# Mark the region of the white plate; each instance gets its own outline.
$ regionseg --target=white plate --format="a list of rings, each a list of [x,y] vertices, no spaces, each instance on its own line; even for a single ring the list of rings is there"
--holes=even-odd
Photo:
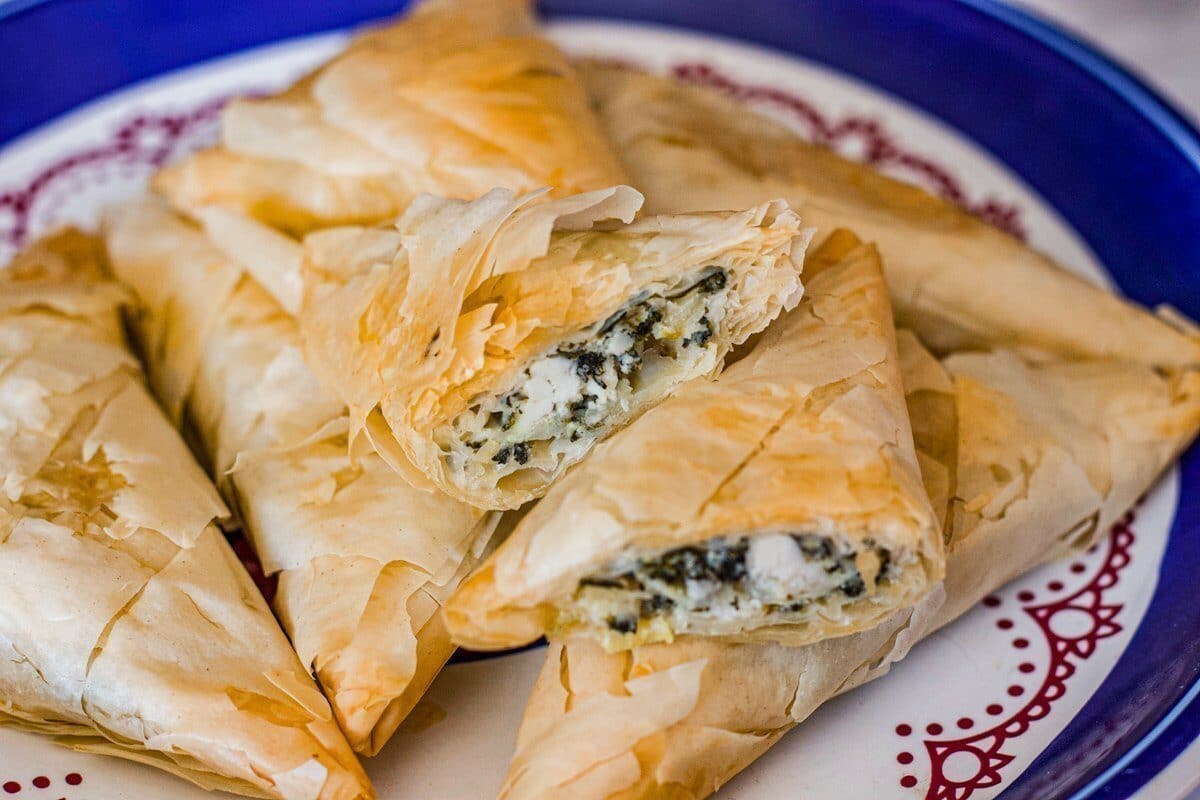
[[[1074,561],[1049,566],[1010,586],[921,646],[886,678],[830,703],[731,783],[721,796],[742,800],[948,797],[993,798],[1025,769],[1091,695],[1122,652],[1150,601],[1175,504],[1178,484],[1172,474],[1093,552]],[[977,210],[1092,279],[1104,281],[1103,271],[1073,232],[1029,189],[975,146],[927,116],[871,88],[809,63],[725,40],[627,25],[574,23],[553,25],[553,36],[572,53],[620,59],[733,91],[806,135]],[[137,193],[157,166],[213,139],[219,100],[238,93],[276,89],[338,48],[344,37],[332,34],[259,49],[141,84],[69,115],[0,151],[0,261],[6,260],[26,236],[68,222],[94,226],[102,205]],[[493,796],[504,775],[523,708],[542,658],[541,649],[447,667],[413,720],[367,767],[383,799],[452,800]],[[120,800],[207,798],[213,796],[147,768],[65,751],[31,735],[0,729],[0,797]]]

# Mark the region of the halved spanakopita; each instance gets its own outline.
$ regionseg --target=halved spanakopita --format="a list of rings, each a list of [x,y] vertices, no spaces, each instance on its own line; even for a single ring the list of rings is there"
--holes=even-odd
[[[695,637],[610,654],[589,635],[552,641],[521,726],[516,751],[500,797],[506,800],[619,800],[707,797],[757,758],[828,699],[881,676],[919,640],[953,620],[999,586],[1038,565],[1095,544],[1193,438],[1200,424],[1200,378],[1195,371],[1154,369],[1135,362],[1106,359],[1058,359],[1035,364],[1004,348],[959,352],[939,362],[906,330],[898,335],[903,378],[927,491],[946,522],[946,578],[913,608],[897,611],[873,629],[800,647]]]
[[[548,186],[563,196],[622,183],[625,177],[570,64],[555,46],[539,34],[529,0],[426,0],[400,21],[359,33],[344,51],[279,95],[233,101],[222,111],[220,145],[197,153],[158,175],[154,183],[177,207],[190,213],[201,207],[219,206],[295,234],[330,225],[371,223],[395,218],[421,192],[472,200],[499,186],[524,193]]]
[[[327,389],[349,404],[354,425],[365,430],[374,448],[414,485],[435,488],[480,508],[511,509],[541,495],[560,474],[604,438],[690,379],[715,373],[728,352],[796,303],[802,291],[799,266],[810,234],[784,203],[766,203],[744,211],[653,217],[629,223],[641,202],[636,192],[620,186],[551,201],[498,189],[471,203],[423,196],[390,228],[337,228],[312,234],[304,240],[304,309],[298,316],[310,362]]]
[[[805,265],[806,297],[715,381],[691,383],[604,444],[553,487],[476,574],[466,581],[445,609],[454,639],[473,648],[510,647],[547,633],[556,637],[583,630],[614,650],[688,634],[775,640],[797,645],[872,627],[898,608],[913,605],[943,574],[940,527],[923,488],[901,384],[890,306],[877,254],[846,232],[838,232]]]

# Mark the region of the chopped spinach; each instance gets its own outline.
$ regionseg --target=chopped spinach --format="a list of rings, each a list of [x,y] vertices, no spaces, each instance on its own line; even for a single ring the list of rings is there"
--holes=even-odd
[[[636,632],[638,627],[638,618],[631,614],[618,616],[612,615],[607,618],[607,624],[611,629],[620,633],[631,634]]]
[[[687,348],[709,348],[719,326],[723,307],[709,300],[692,300],[682,311],[671,302],[686,295],[712,294],[728,286],[729,278],[723,267],[704,267],[695,280],[673,295],[643,292],[588,332],[581,333],[541,357],[548,360],[566,359],[547,365],[550,388],[538,382],[538,402],[530,402],[531,380],[539,376],[535,361],[526,365],[514,388],[489,402],[473,405],[461,428],[456,424],[456,437],[465,450],[464,460],[478,470],[490,462],[509,471],[538,458],[545,452],[556,453],[554,442],[576,442],[597,436],[614,417],[629,410],[628,395],[639,391],[638,376],[644,364],[653,359],[675,359]],[[564,386],[563,372],[575,377]],[[539,441],[551,444],[549,448],[534,447]]]
[[[638,561],[634,567],[614,576],[595,576],[582,580],[582,585],[626,593],[630,604],[621,607],[627,610],[608,616],[609,627],[618,630],[637,627],[629,619],[643,620],[670,615],[678,607],[695,614],[708,613],[715,603],[737,612],[743,608],[744,601],[756,597],[747,565],[751,539],[747,537],[732,539],[716,537],[702,544],[678,547]],[[839,548],[831,538],[818,534],[792,534],[791,538],[802,555],[832,577],[834,582],[820,594],[791,595],[782,600],[760,601],[760,608],[767,614],[797,615],[805,611],[811,603],[831,594],[839,593],[849,599],[859,598],[866,593],[866,582],[858,570],[855,552]],[[893,560],[889,550],[868,539],[861,544],[875,554],[881,563],[875,581],[882,586],[890,579]],[[733,594],[719,594],[732,588]]]

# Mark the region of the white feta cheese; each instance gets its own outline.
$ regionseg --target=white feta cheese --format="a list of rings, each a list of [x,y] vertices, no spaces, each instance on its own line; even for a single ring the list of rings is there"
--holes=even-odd
[[[505,438],[510,441],[521,441],[538,438],[548,438],[558,431],[539,431],[538,428],[554,424],[556,415],[564,407],[568,406],[580,397],[584,383],[575,370],[573,362],[569,359],[560,357],[540,358],[530,365],[528,378],[520,388],[526,399],[522,401],[516,421]]]
[[[784,602],[790,597],[818,595],[831,591],[839,584],[839,573],[827,573],[825,560],[815,560],[805,557],[792,536],[784,534],[769,534],[751,539],[747,555],[746,564],[750,586],[756,597],[766,602]]]
[[[505,393],[476,399],[470,407],[436,435],[450,465],[465,484],[487,475],[493,481],[520,469],[554,470],[577,459],[612,426],[636,411],[648,396],[661,396],[665,388],[713,369],[718,350],[711,340],[720,327],[728,300],[727,275],[705,268],[680,293],[641,295],[606,321],[576,335],[531,361]]]

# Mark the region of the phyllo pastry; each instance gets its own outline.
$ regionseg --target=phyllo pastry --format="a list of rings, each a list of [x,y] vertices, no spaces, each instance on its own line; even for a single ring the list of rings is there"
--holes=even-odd
[[[899,335],[902,371],[924,476],[938,512],[946,511],[946,579],[914,608],[897,611],[873,629],[796,648],[763,642],[737,643],[695,636],[611,654],[586,635],[552,642],[518,736],[517,749],[500,797],[508,800],[631,800],[669,797],[699,800],[717,790],[830,698],[880,676],[916,642],[951,621],[1002,584],[1037,565],[1095,544],[1194,436],[1200,421],[1200,386],[1195,372],[1157,371],[1140,364],[1108,360],[1059,360],[1036,365],[1003,348],[956,354],[939,363],[908,332]],[[802,795],[808,788],[802,780],[793,788]]]
[[[923,489],[901,384],[890,306],[877,254],[841,230],[805,262],[806,297],[714,382],[694,382],[619,433],[558,483],[445,607],[453,638],[473,648],[506,647],[532,640],[545,631],[557,637],[582,628],[613,650],[693,634],[765,639],[801,644],[872,627],[898,607],[911,606],[943,575],[940,527]]]
[[[333,719],[328,705],[299,662],[269,609],[215,523],[228,515],[216,492],[146,390],[137,364],[124,342],[119,309],[126,296],[106,275],[100,242],[69,230],[38,243],[0,272],[0,456],[4,477],[0,514],[0,724],[45,734],[74,749],[123,757],[161,768],[208,788],[267,798],[339,800],[374,797],[368,781]]]
[[[744,211],[645,218],[629,224],[642,198],[624,186],[552,201],[499,189],[472,203],[424,196],[391,229],[338,228],[311,234],[304,242],[305,305],[299,318],[311,364],[326,387],[349,404],[354,424],[366,431],[374,447],[415,486],[434,487],[480,508],[511,509],[541,495],[554,480],[598,442],[690,379],[715,373],[727,353],[800,299],[800,262],[810,234],[784,203],[768,202]]]
[[[421,191],[471,200],[498,186],[525,193],[548,185],[564,196],[624,182],[624,175],[564,54],[539,34],[528,0],[426,0],[403,20],[358,34],[345,51],[285,91],[271,97],[235,100],[222,111],[219,146],[200,152],[161,173],[154,183],[178,208],[190,211],[215,204],[294,233],[331,225],[374,222],[396,218]]]
[[[1200,337],[1172,312],[1150,315],[1074,274],[1009,235],[941,199],[801,139],[795,132],[721,93],[626,69],[591,64],[580,69],[607,130],[651,213],[672,213],[743,207],[777,197],[789,201],[806,222],[825,232],[844,226],[877,245],[885,263],[897,324],[914,329],[935,352],[1002,344],[1032,356],[1047,355],[1070,358],[1117,358],[1157,366],[1184,366],[1200,364]]]
[[[349,421],[344,404],[323,392],[303,357],[297,324],[243,268],[199,229],[154,201],[124,207],[111,215],[106,236],[116,272],[135,290],[142,304],[133,321],[148,362],[151,381],[172,416],[188,428],[207,455],[213,475],[239,512],[266,573],[279,579],[273,604],[305,666],[312,670],[329,697],[338,720],[355,750],[370,754],[379,751],[454,651],[438,612],[441,602],[482,556],[497,518],[442,495],[412,488],[373,452],[348,450]]]

